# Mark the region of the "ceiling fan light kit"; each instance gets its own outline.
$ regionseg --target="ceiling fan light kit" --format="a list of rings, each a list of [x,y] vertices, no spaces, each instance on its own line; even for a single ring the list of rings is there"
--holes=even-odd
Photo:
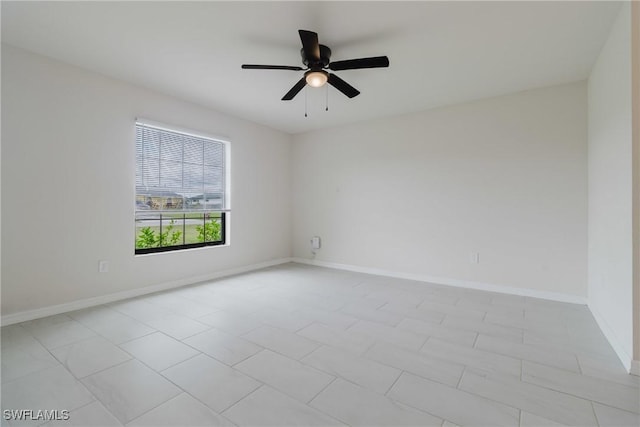
[[[316,71],[310,71],[305,72],[305,80],[308,85],[312,87],[322,87],[328,80],[328,75],[329,75],[326,71],[322,70]]]
[[[299,30],[302,47],[301,52],[302,62],[307,68],[295,66],[265,65],[243,64],[242,69],[259,69],[305,71],[304,75],[284,96],[282,100],[291,100],[307,85],[314,87],[321,87],[328,83],[351,99],[361,93],[359,91],[336,75],[324,70],[337,71],[368,68],[381,68],[390,66],[387,56],[381,56],[330,62],[331,51],[327,46],[319,44],[317,33],[305,30]]]

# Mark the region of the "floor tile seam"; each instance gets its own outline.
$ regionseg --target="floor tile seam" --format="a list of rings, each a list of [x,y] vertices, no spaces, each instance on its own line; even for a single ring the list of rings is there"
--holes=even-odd
[[[405,346],[392,342],[393,341],[369,335],[366,336],[373,342],[368,345],[365,351],[367,351],[377,344],[392,346],[405,351],[410,352],[419,352],[426,342],[429,337],[426,338],[423,344],[416,348],[409,347]]]
[[[128,425],[136,419],[145,414],[155,409],[173,399],[180,395],[182,393],[178,393],[178,394],[172,396],[165,400],[164,400],[156,405],[152,408],[139,415],[132,419],[123,422],[122,420],[113,414],[116,419],[124,426]],[[185,392],[181,389],[178,389],[182,392]],[[100,403],[102,404],[101,400]],[[105,406],[104,403],[103,406]]]
[[[123,361],[99,370],[88,374],[81,377],[77,377],[68,367],[66,363],[60,361],[56,358],[59,362],[77,381],[81,381],[86,378],[92,375],[97,374],[106,370],[120,365],[130,361],[136,358],[125,350],[121,348],[116,344],[112,343],[117,349],[125,353],[129,358]]]
[[[485,356],[489,357],[493,359],[495,356],[499,356],[501,358],[505,358],[510,359],[513,361],[522,361],[522,359],[513,356],[496,353],[489,351],[473,347],[469,347],[457,345],[467,350],[473,350],[481,353]],[[425,355],[430,356],[436,358],[440,358],[427,352],[430,350],[423,350],[426,345],[426,343],[422,347],[422,348],[418,350],[421,353],[425,353]],[[440,340],[448,344],[458,345],[455,343],[452,343],[444,340]],[[463,363],[457,363],[462,365],[469,366],[467,364]],[[455,361],[450,363],[456,363]],[[469,367],[474,367],[473,365]]]
[[[550,386],[546,386],[533,383],[526,380],[522,380],[521,382],[528,385],[533,386],[565,395],[579,399],[584,401],[593,402],[611,407],[617,409],[633,413],[634,411],[627,409],[615,406],[610,403],[605,403],[595,398],[591,397],[586,397],[583,395],[579,395],[566,391],[557,389]],[[640,416],[640,406],[636,413]]]
[[[208,354],[209,353],[201,352],[209,356],[233,369],[239,370],[235,368],[237,365],[249,359],[266,350],[268,350],[267,348],[257,344],[253,343],[250,343],[254,345],[261,348],[258,351],[245,357],[242,359],[230,365],[223,361],[218,359],[212,355]],[[281,355],[285,357],[287,356]]]
[[[264,324],[259,326],[252,330],[242,334],[239,334],[238,337],[261,346],[248,338],[245,338],[246,335],[262,327],[266,327],[271,328],[288,335],[294,335],[301,338],[317,343],[317,341],[297,333],[298,331],[294,332],[284,329],[280,327],[266,324]],[[314,321],[309,325],[307,327],[319,322]],[[306,327],[299,330],[305,329]]]
[[[309,326],[316,321],[314,320],[313,319],[310,323],[303,326],[297,329],[293,330],[288,330],[292,333],[297,334],[297,332],[302,330]],[[271,324],[270,326],[272,326]]]
[[[71,322],[60,322],[63,323],[69,323],[74,322],[90,330],[94,335],[92,336],[81,338],[65,344],[54,346],[56,347],[49,347],[44,344],[42,340],[33,334],[29,331],[28,331],[39,344],[45,349],[51,353],[52,350],[55,350],[66,346],[75,344],[82,341],[93,338],[96,336],[102,336],[98,334],[98,333],[82,324],[74,319],[71,319]],[[49,334],[46,335],[49,336]]]
[[[168,399],[160,403],[146,411],[132,419],[125,422],[122,422],[119,418],[114,415],[114,416],[118,421],[122,423],[123,426],[127,426],[131,423],[150,412],[163,405],[171,400],[175,399],[183,393],[186,393],[182,390],[181,389],[181,393],[171,397]]]
[[[621,382],[617,381],[610,380],[606,378],[590,375],[587,373],[577,372],[557,367],[534,361],[526,360],[523,359],[523,362],[534,363],[542,366],[548,368],[564,371],[569,374],[577,375],[583,377],[588,380],[599,381],[597,382],[608,384],[614,387],[624,387],[636,390],[640,389],[640,378],[637,384],[633,385],[626,384]],[[580,365],[578,360],[578,367],[582,370]],[[632,377],[632,374],[625,374]]]
[[[384,396],[389,400],[394,403],[403,405],[408,407],[420,413],[428,415],[437,419],[441,420],[443,421],[439,424],[442,425],[446,419],[442,416],[440,416],[426,410],[422,408],[419,408],[408,403],[402,401],[398,399],[390,398],[392,397]]]
[[[148,301],[146,297],[154,294],[149,294],[141,296],[128,298],[123,300],[116,301],[112,303],[102,305],[113,310],[129,318],[134,321],[141,323],[149,327],[152,327],[146,323],[150,320],[143,320],[136,318],[125,312],[119,310],[115,307],[111,307],[110,304],[122,303],[129,302],[133,302],[136,300],[143,302],[150,305],[155,308],[161,308],[167,310],[168,312],[167,314],[184,316],[172,310],[158,305]],[[165,317],[165,315],[159,317]]]
[[[365,358],[370,361],[376,362],[387,367],[402,371],[400,374],[405,373],[419,377],[426,380],[434,382],[451,387],[451,385],[440,381],[436,379],[425,376],[423,374],[415,373],[410,371],[405,368],[400,368],[381,361],[379,361],[370,357],[367,357],[365,352],[361,357]],[[462,377],[463,372],[466,367],[466,365],[461,364],[447,361],[447,360],[436,358],[432,358],[439,362],[443,362],[452,365],[463,368],[460,375]]]
[[[298,360],[299,362],[309,366],[313,366],[311,365],[309,365],[308,362],[306,362],[303,360],[311,356],[318,351],[324,346],[328,346],[325,344],[323,344],[323,345],[315,349],[310,353]],[[320,368],[315,368],[318,369]]]
[[[134,359],[141,363],[150,369],[154,372],[164,377],[165,379],[164,375],[162,375],[162,371],[164,371],[173,367],[181,363],[186,362],[190,360],[203,354],[205,354],[197,349],[197,354],[190,356],[189,357],[185,359],[172,364],[162,369],[156,369],[147,364],[140,359],[135,356],[132,355]]]
[[[591,401],[591,408],[594,418],[596,421],[597,426],[600,426],[601,424],[599,419],[598,418],[593,401]],[[605,426],[604,426],[602,427],[607,427]]]
[[[262,348],[260,351],[248,357],[252,357],[262,351],[267,350],[289,359],[300,362],[300,360],[315,351],[324,344],[305,337],[303,336],[299,336],[306,339],[312,342],[316,347],[310,351],[303,354],[300,358],[296,358],[289,355],[285,354],[278,350],[269,347],[265,347],[263,344],[259,344],[252,341],[248,341]],[[235,366],[237,364],[231,366]],[[240,363],[242,362],[237,362]]]
[[[37,340],[29,330],[21,325],[26,322],[21,322],[19,323],[5,326],[1,326],[0,329],[0,335],[2,335],[2,330],[11,327],[19,327],[22,332],[23,333],[27,335],[31,338],[37,341]],[[13,343],[9,342],[7,342],[4,344],[0,344],[2,348],[10,348],[15,347],[17,348],[25,346],[17,343],[15,343],[15,338]],[[10,337],[5,339],[10,340]],[[38,340],[38,344],[40,344]]]
[[[69,411],[74,411],[91,404],[98,402],[102,403],[92,391],[78,378],[63,364],[61,363],[57,366],[46,368],[49,369],[57,368],[59,366],[63,368],[66,372],[74,381],[74,385],[80,385],[85,392],[88,393],[92,400],[85,404],[75,408]],[[6,383],[2,385],[9,384]],[[42,371],[37,371],[40,372]]]
[[[149,332],[134,338],[128,339],[122,342],[116,342],[103,335],[96,331],[96,334],[97,332],[99,336],[101,336],[113,344],[117,346],[128,343],[134,340],[145,337],[158,332],[163,333],[163,332],[154,328],[148,327],[153,330]]]
[[[192,345],[184,341],[194,337],[198,335],[214,331],[220,332],[227,335],[230,335],[232,338],[247,342],[247,343],[259,346],[260,347],[264,347],[244,338],[240,335],[228,332],[214,326],[210,326],[207,330],[199,332],[193,335],[180,339],[175,338],[161,331],[158,331],[169,337],[183,344],[193,348],[199,351],[203,351],[198,349]],[[262,325],[255,328],[256,329],[265,325]],[[248,331],[247,333],[252,332]]]
[[[168,338],[181,342],[182,341],[177,339],[171,336],[162,331],[155,329],[151,332],[145,334],[138,337],[132,338],[120,343],[115,343],[111,341],[113,344],[121,348],[123,348],[121,346],[129,344],[134,341],[147,337],[156,333],[160,333]]]
[[[398,328],[397,326],[382,325],[387,326],[393,329],[392,333],[408,333],[412,334],[421,339],[424,338],[424,341],[420,344],[416,350],[417,351],[425,345],[427,341],[431,336],[426,334],[420,334],[413,331],[402,328]],[[381,338],[377,336],[378,334],[374,336],[368,333],[364,332],[353,331],[351,328],[357,324],[357,323],[344,330],[349,332],[365,335],[372,339],[374,341],[382,341],[392,345],[394,344]]]
[[[227,410],[249,395],[253,393],[261,387],[266,385],[264,382],[250,378],[254,381],[258,383],[258,385],[248,393],[229,405],[224,410],[218,411],[210,407],[207,403],[203,401],[193,394],[169,378],[163,373],[170,368],[168,368],[158,373],[162,376],[162,377],[183,392],[195,399],[214,412],[221,415]],[[246,376],[243,372],[237,371],[244,376]]]
[[[140,322],[143,323],[150,328],[157,330],[157,331],[169,336],[174,339],[181,341],[196,335],[207,331],[213,328],[213,327],[207,324],[200,322],[196,320],[183,315],[178,315],[180,316],[198,323],[206,327],[206,329],[191,334],[180,338],[175,337],[162,330],[148,324],[144,322]]]
[[[455,387],[456,389],[461,390],[460,385],[465,374],[467,370],[467,366],[465,365],[459,377]]]
[[[328,373],[320,369],[308,364],[303,362],[301,358],[300,360],[293,359],[290,357],[274,351],[269,349],[263,349],[268,350],[290,360],[290,361],[297,362],[302,365],[306,368],[313,370],[318,371],[318,373],[325,374],[333,377],[329,383],[333,382],[339,376],[334,374]],[[230,367],[230,368],[235,370],[242,374],[266,385],[268,385],[272,388],[276,389],[276,387],[259,379],[254,377],[250,374],[235,367],[237,365],[243,362],[239,362]],[[259,354],[260,352],[253,354],[244,360],[246,360]],[[295,399],[298,400],[296,397],[290,396]],[[286,392],[282,392],[283,394],[287,394]]]
[[[79,407],[69,412],[77,411],[81,409],[91,405],[97,403],[115,419],[119,421],[120,421],[100,400],[96,398],[95,400]],[[48,421],[43,424],[45,424],[51,421]]]
[[[359,357],[367,358],[364,355],[368,352],[377,344],[379,344],[377,340],[373,339],[375,340],[372,340],[371,344],[366,345],[366,347],[364,351],[362,353],[358,354],[358,358]],[[386,343],[382,343],[385,344],[391,345],[393,344]]]
[[[295,334],[312,342],[321,346],[328,346],[339,349],[343,349],[340,347],[336,346],[332,344],[329,344],[325,342],[319,341],[316,339],[312,338],[296,333]],[[318,325],[331,329],[331,327],[326,325],[320,324]],[[340,332],[346,332],[349,330],[345,329],[343,330],[338,331]],[[368,335],[367,338],[371,338]],[[308,354],[304,356],[305,358]]]
[[[481,395],[469,390],[461,389],[459,390],[461,391],[472,394],[475,396],[498,403],[515,408],[522,411],[526,411],[538,416],[544,417],[563,424],[563,422],[555,419],[550,418],[546,413],[541,413],[535,412],[529,409],[522,408],[514,406],[512,404],[496,399],[498,398],[489,397]],[[576,396],[566,393],[560,392],[556,390],[550,389],[543,387],[538,386],[536,387],[544,389],[547,391],[557,392],[566,396],[574,398],[593,406],[593,401]],[[525,383],[526,384],[535,386],[535,384]],[[549,405],[549,402],[545,402],[545,405]],[[494,382],[498,382],[489,379],[489,381]]]
[[[139,337],[133,338],[131,340],[127,340],[121,343],[117,343],[113,341],[106,336],[102,333],[95,329],[95,324],[93,327],[86,323],[81,322],[80,320],[75,320],[79,323],[92,331],[97,335],[105,339],[115,345],[118,346],[129,341],[149,335],[154,332],[151,332],[144,334]],[[123,313],[117,312],[123,315],[136,322],[142,324],[147,327],[156,331],[158,330],[152,327],[141,321],[133,318]],[[96,307],[104,307],[109,308],[115,311],[115,309],[108,307],[104,304]],[[94,306],[90,308],[95,308]],[[68,312],[70,313],[74,311]]]
[[[127,426],[152,411],[153,411],[161,406],[178,397],[182,394],[185,394],[202,404],[209,410],[221,417],[225,420],[231,422],[231,424],[236,425],[236,424],[232,422],[227,418],[220,413],[216,411],[199,400],[186,391],[180,388],[181,392],[165,401],[162,402],[150,409],[130,420],[123,424],[123,426]],[[117,417],[113,416],[119,421],[121,421]]]
[[[314,400],[327,388],[334,382],[339,378],[344,381],[349,383],[359,388],[363,388],[364,389],[388,400],[391,402],[400,403],[413,409],[421,413],[427,414],[439,419],[442,419],[442,417],[437,416],[428,412],[424,410],[405,403],[400,401],[396,399],[392,399],[385,394],[372,390],[343,377],[336,377],[336,378],[308,402],[307,405],[323,412],[320,408],[311,405]],[[400,378],[401,374],[397,377]]]
[[[126,360],[99,370],[92,373],[79,378],[75,377],[75,376],[64,364],[63,366],[76,380],[82,383],[86,387],[84,383],[84,379],[85,380],[89,377],[100,374],[107,370],[120,366],[133,360],[137,360],[140,362],[139,360],[132,356],[132,357]],[[154,372],[156,372],[155,369]]]
[[[549,362],[535,360],[524,358],[520,355],[506,354],[505,352],[501,352],[482,348],[473,347],[475,350],[499,356],[512,358],[513,359],[535,363],[549,367],[566,371],[571,373],[578,374],[580,373],[579,369],[579,365],[577,365],[579,371],[574,371],[561,367],[557,365],[550,365]],[[568,356],[575,356],[575,354],[565,353]]]
[[[542,417],[546,417],[546,413],[544,414],[539,413],[526,409],[514,405],[508,402],[503,401],[496,398],[489,397],[467,390],[459,388],[455,388],[457,391],[471,395],[474,397],[493,404],[497,403],[498,404],[519,411],[519,418],[522,411],[526,411],[531,413],[535,415],[538,415]]]
[[[191,303],[195,302],[204,306],[218,310],[218,308],[209,305],[201,302],[198,300],[192,300],[184,297],[178,294],[172,295],[173,291],[181,289],[183,287],[179,287],[169,290],[161,291],[157,294],[163,294],[172,298],[180,300],[184,300],[185,303]],[[175,314],[183,316],[188,317],[172,308],[171,309],[171,305],[163,303],[154,302],[153,300],[145,302],[161,309],[167,310]],[[207,313],[204,315],[213,313]]]
[[[337,328],[344,331],[355,324],[360,319],[356,319],[355,321],[344,328],[336,326],[333,326],[323,321],[316,318],[313,318],[311,324],[306,326],[309,326],[314,323],[319,323],[323,325],[324,326],[332,328],[332,327]],[[337,313],[335,314],[339,314],[341,313]]]
[[[20,326],[29,332],[31,332],[30,329],[49,326],[53,325],[67,322],[76,320],[67,315],[68,311],[63,313],[59,313],[24,321],[17,323],[17,325],[22,325]],[[63,317],[67,319],[53,323],[47,323],[39,325],[36,324],[41,322],[45,319],[54,318]],[[13,326],[12,324],[7,326]]]
[[[142,296],[126,298],[127,299],[118,300],[113,302],[90,307],[80,310],[89,310],[99,308],[103,308],[114,311],[119,314],[132,320],[138,322],[143,323],[142,321],[133,317],[127,313],[121,311],[110,305],[112,304],[132,302],[139,300],[148,304],[153,304],[144,300],[148,294]],[[80,321],[81,320],[74,319],[88,327],[90,326]],[[72,313],[75,311],[81,311],[79,310],[73,310],[65,313]]]
[[[310,295],[322,298],[326,298],[328,299],[327,293],[320,292],[314,291],[307,291]],[[341,308],[353,301],[350,300],[351,296],[343,294],[338,295],[344,298],[348,300],[348,301],[343,303],[341,307]],[[364,298],[362,297],[356,297],[359,298]],[[334,311],[336,310],[331,310]]]
[[[27,376],[34,374],[39,373],[45,370],[55,368],[59,366],[63,366],[66,370],[66,366],[63,364],[56,358],[52,355],[50,356],[54,358],[55,364],[51,366],[45,366],[36,370],[20,375],[19,376],[14,378],[7,381],[2,381],[1,384],[0,389],[5,386],[12,383],[13,382],[20,380],[26,377]]]
[[[1,389],[12,383],[23,380],[25,377],[36,374],[40,373],[46,370],[61,367],[68,373],[73,377],[76,382],[81,381],[73,375],[68,369],[68,368],[52,355],[56,361],[56,365],[52,366],[48,366],[28,373],[20,376],[8,381],[2,383]]]
[[[526,328],[521,325],[514,326],[513,324],[509,324],[505,322],[497,322],[489,320],[484,322],[485,324],[490,325],[494,325],[494,326],[519,330],[523,336],[525,332],[544,334],[548,334],[550,333],[560,338],[567,338],[569,335],[564,336],[564,332],[560,332],[556,329],[547,330],[543,330],[539,328],[529,327]]]
[[[83,388],[82,389],[88,393],[92,399],[91,401],[85,404],[75,408],[69,411],[75,411],[79,409],[99,401],[101,405],[102,403],[92,391],[78,378],[72,373],[69,370],[64,364],[60,363],[56,366],[48,367],[46,369],[51,369],[61,367],[73,378],[74,384],[79,385]],[[17,378],[8,382],[3,383],[3,387],[12,382],[14,382],[22,379],[26,376],[22,376],[19,378]],[[41,371],[42,373],[43,369],[38,371],[33,372],[27,375],[33,374]],[[45,424],[50,421],[45,422],[40,425]]]
[[[597,401],[592,401],[593,405],[597,404],[603,406],[605,406],[611,409],[612,409],[629,413],[638,416],[638,419],[640,419],[640,407],[637,412],[631,411],[627,410],[629,409],[624,409],[618,408],[606,403],[602,403]],[[594,409],[595,411],[595,407],[594,405]]]
[[[207,309],[213,309],[214,311],[204,314],[205,315],[211,314],[215,312],[220,310],[220,307],[218,307],[209,303],[205,302],[202,301],[202,298],[198,298],[197,296],[191,296],[175,295],[186,301],[187,302],[195,302],[203,306],[207,307]],[[171,310],[170,308],[164,306],[161,308],[165,308]],[[210,296],[215,296],[212,292]],[[179,289],[181,288],[176,288]]]
[[[444,324],[446,317],[443,321],[442,326],[445,327],[457,329],[463,331],[472,332],[480,334],[484,334],[491,337],[497,338],[508,339],[501,335],[497,335],[492,333],[484,332],[476,330],[471,327],[464,327],[456,325]],[[488,327],[494,326],[499,327],[506,328],[516,331],[514,332],[519,332],[519,338],[521,344],[523,340],[523,329],[507,326],[499,325],[487,322],[481,322],[486,326],[490,326]]]
[[[25,328],[24,327],[25,332],[33,339],[37,342],[38,346],[39,345],[57,361],[59,362],[57,358],[53,355],[52,350],[58,349],[63,347],[67,345],[72,345],[76,343],[76,342],[75,342],[60,346],[52,348],[47,347],[36,337],[29,331]],[[79,342],[93,338],[95,337],[93,336],[91,337],[87,337],[79,340],[78,343]],[[24,346],[16,345],[15,347],[19,349]]]
[[[200,321],[199,322],[204,324],[210,326],[210,327],[235,336],[239,338],[242,335],[253,331],[264,325],[258,325],[240,334],[227,330],[225,330],[215,325],[211,325],[207,323]],[[204,317],[206,316],[201,316]],[[205,332],[207,331],[202,331]]]
[[[355,384],[361,387],[371,391],[379,393],[379,392],[371,388],[359,383],[352,381],[341,375],[334,372],[330,372],[320,367],[316,367],[303,359],[299,361],[305,365],[335,377]],[[359,356],[353,355],[356,357],[362,358],[370,362],[376,363],[387,368],[393,369],[399,372],[397,378],[392,382],[395,383],[402,373],[402,369],[381,363],[371,359],[366,358]]]
[[[372,358],[369,356],[367,356],[367,354],[376,343],[375,343],[371,345],[372,346],[359,357],[361,357],[370,361],[378,363],[384,366],[402,371],[401,374],[406,371],[405,369],[401,368],[399,368],[396,366],[391,365],[385,362],[380,361]]]
[[[342,420],[320,408],[311,404],[312,401],[319,396],[319,394],[325,389],[323,389],[310,401],[308,403],[304,403],[305,406],[313,410],[318,412],[323,415],[334,421],[340,425],[346,426],[350,426],[347,422]],[[329,388],[330,384],[326,386]]]
[[[525,342],[525,337],[523,334],[523,344],[531,346],[540,346],[549,347],[555,350],[567,352],[567,349],[571,349],[568,351],[576,355],[576,357],[580,356],[589,357],[608,357],[610,354],[601,353],[596,350],[587,348],[580,345],[567,344],[566,341],[556,342],[543,338],[545,337],[540,338],[541,344],[536,344],[534,339],[534,343],[530,343],[531,338],[528,339],[529,342]]]
[[[441,328],[448,332],[447,329],[456,331],[452,333],[468,333],[479,334],[479,332],[468,329],[462,328],[455,326],[444,325],[444,324],[416,318],[410,316],[406,316],[403,320],[407,320],[411,321],[411,320],[423,322],[428,324],[429,326],[433,326]],[[398,325],[402,329],[406,329],[401,327]],[[444,319],[441,320],[444,321]]]
[[[476,347],[479,337],[480,337],[480,331],[476,332],[476,335],[473,343],[472,348],[479,350],[481,350]]]
[[[395,368],[399,370],[399,373],[395,379],[392,383],[385,391],[383,394],[385,397],[389,398],[388,394],[398,381],[402,375],[403,374],[407,371],[404,371],[406,370]]]
[[[344,381],[345,379],[339,376],[335,375],[334,378],[318,391],[315,395],[305,402],[303,403],[308,406],[316,409],[321,410],[311,405],[312,401],[316,399],[319,395],[329,387],[336,381],[340,378]]]
[[[405,405],[420,412],[428,414],[432,416],[446,421],[445,417],[425,410],[415,406],[410,403],[404,401],[399,398],[392,398],[385,395],[389,400]],[[490,403],[498,403],[504,406],[520,411],[520,408],[512,406],[503,402],[495,401],[473,393],[464,390],[460,390],[445,384],[437,383],[446,386],[460,392],[470,394],[474,396]],[[406,374],[416,375],[409,372]],[[454,422],[448,421],[454,424]]]
[[[347,353],[356,357],[364,358],[369,361],[378,363],[382,365],[396,369],[400,369],[398,368],[379,361],[366,356],[366,354],[370,351],[372,347],[379,343],[375,342],[370,344],[363,352],[359,353],[351,351],[341,347],[330,344],[325,343],[321,343],[321,346],[325,346],[340,351]],[[306,358],[313,353],[311,353],[304,357]],[[317,348],[314,352],[318,350]]]

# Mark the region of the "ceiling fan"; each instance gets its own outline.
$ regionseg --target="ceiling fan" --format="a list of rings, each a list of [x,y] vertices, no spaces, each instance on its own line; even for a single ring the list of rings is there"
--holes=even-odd
[[[330,62],[331,51],[327,46],[319,44],[317,33],[305,30],[298,30],[302,44],[301,50],[302,62],[307,68],[296,66],[264,65],[243,64],[241,69],[259,69],[305,71],[304,75],[284,96],[282,100],[292,100],[307,84],[313,87],[321,87],[327,82],[348,97],[352,98],[360,94],[359,91],[336,75],[326,71],[326,69],[337,71],[368,68],[389,67],[389,61],[387,56],[372,57]]]

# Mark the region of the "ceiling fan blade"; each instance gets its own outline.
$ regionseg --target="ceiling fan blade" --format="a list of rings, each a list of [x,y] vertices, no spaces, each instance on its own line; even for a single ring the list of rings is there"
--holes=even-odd
[[[302,71],[305,69],[304,68],[296,66],[291,66],[269,65],[263,65],[247,64],[243,64],[241,69],[260,69],[279,70],[283,70]]]
[[[389,67],[389,60],[387,56],[379,56],[377,57],[372,57],[339,61],[333,62],[329,64],[329,69],[336,71],[355,69],[372,68]]]
[[[303,77],[286,93],[282,99],[284,101],[292,100],[305,86],[306,85],[306,81],[304,77]]]
[[[299,33],[306,58],[311,62],[316,62],[320,61],[320,49],[319,44],[318,37],[317,33],[311,31],[303,30],[299,30]]]
[[[338,90],[348,97],[352,98],[360,94],[360,92],[352,86],[334,74],[329,74],[328,83],[335,87]]]

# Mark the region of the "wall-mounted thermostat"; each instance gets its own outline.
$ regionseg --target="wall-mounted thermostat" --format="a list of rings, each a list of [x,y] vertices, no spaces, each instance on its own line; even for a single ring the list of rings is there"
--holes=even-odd
[[[320,249],[321,245],[321,241],[320,237],[316,236],[313,236],[311,240],[311,248],[315,250],[316,249]]]

